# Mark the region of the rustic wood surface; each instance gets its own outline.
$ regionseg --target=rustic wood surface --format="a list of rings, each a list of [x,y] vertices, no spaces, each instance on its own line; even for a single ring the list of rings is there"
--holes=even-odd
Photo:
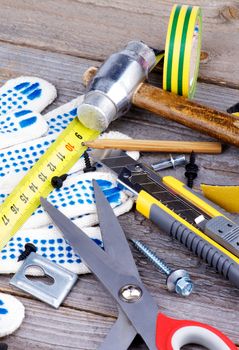
[[[46,51],[57,52],[89,59],[103,60],[113,51],[119,48],[133,38],[138,38],[155,47],[164,47],[168,21],[171,9],[175,1],[155,0],[144,1],[140,0],[118,0],[114,1],[106,0],[63,0],[59,1],[51,0],[30,0],[24,1],[10,0],[1,0],[1,32],[0,41],[29,47],[40,48]],[[200,76],[202,80],[234,86],[238,86],[239,76],[239,66],[236,57],[238,42],[239,14],[239,5],[238,1],[215,0],[211,1],[203,0],[196,1],[184,0],[182,3],[202,6],[204,23],[203,46],[208,55],[205,65],[201,67]],[[233,66],[234,74],[231,74]]]
[[[58,98],[49,109],[68,101],[84,91],[82,76],[85,70],[92,65],[98,65],[111,52],[122,47],[131,38],[139,38],[154,46],[163,46],[169,14],[174,1],[133,1],[119,0],[112,2],[108,0],[63,0],[59,1],[27,0],[23,1],[11,0],[0,0],[1,29],[0,34],[0,82],[21,75],[35,75],[48,80],[58,88]],[[175,268],[181,267],[187,269],[195,282],[195,291],[189,298],[183,299],[166,291],[165,278],[137,252],[133,251],[143,281],[157,301],[161,310],[170,316],[192,319],[209,323],[223,331],[239,346],[238,326],[239,310],[238,298],[239,291],[181,245],[156,228],[156,227],[133,210],[119,218],[127,237],[138,238],[147,243],[161,256]],[[9,276],[0,276],[0,290],[18,296],[26,306],[26,317],[20,329],[4,340],[9,344],[9,350],[32,349],[30,350],[96,349],[104,338],[117,316],[116,305],[93,275],[80,276],[78,282],[61,307],[57,311],[19,291],[9,286]],[[196,100],[225,111],[230,106],[239,100],[238,86],[239,76],[238,45],[239,11],[239,1],[210,1],[202,0],[196,3],[202,6],[204,27],[203,48],[209,56],[201,66],[200,76],[204,83],[198,84]],[[148,112],[133,107],[127,115],[112,124],[111,129],[122,131],[135,138],[175,140],[213,140],[208,137],[178,124],[157,117]],[[199,155],[197,160],[201,170],[194,188],[198,191],[201,182],[216,184],[239,184],[238,151],[235,147],[226,147],[222,155]],[[172,175],[185,182],[183,168],[161,172],[162,175]],[[150,154],[143,153],[142,159],[149,164],[168,155]],[[139,340],[130,348],[135,349],[147,349]],[[200,348],[190,345],[183,348],[196,350]],[[157,84],[159,74],[150,79]],[[196,4],[193,0],[184,3]]]

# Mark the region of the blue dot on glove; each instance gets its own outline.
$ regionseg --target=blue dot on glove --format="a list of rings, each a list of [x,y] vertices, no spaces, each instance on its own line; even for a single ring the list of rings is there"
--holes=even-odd
[[[0,307],[0,314],[3,315],[8,313],[8,310],[4,308]],[[4,304],[4,303],[0,298],[0,306],[3,306]]]

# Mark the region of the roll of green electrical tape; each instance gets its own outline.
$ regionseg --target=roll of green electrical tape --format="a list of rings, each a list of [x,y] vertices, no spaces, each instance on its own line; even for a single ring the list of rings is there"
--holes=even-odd
[[[174,5],[170,17],[166,41],[163,74],[163,89],[190,98],[194,97],[200,60],[201,41],[202,19],[201,10],[198,6]]]

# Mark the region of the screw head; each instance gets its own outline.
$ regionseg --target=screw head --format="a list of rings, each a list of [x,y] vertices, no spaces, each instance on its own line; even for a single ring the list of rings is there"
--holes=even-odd
[[[96,171],[96,167],[95,166],[91,166],[89,167],[85,167],[83,170],[84,173],[91,172],[92,172]]]
[[[138,164],[136,165],[135,166],[135,171],[140,172],[142,169],[140,165]]]
[[[36,252],[37,250],[36,246],[34,244],[30,243],[26,243],[25,246],[25,250],[28,250],[30,252]]]
[[[129,179],[130,174],[128,172],[124,172],[123,175],[123,177],[127,179],[128,177]]]
[[[123,287],[122,287],[119,292],[119,295],[122,300],[131,303],[135,302],[138,300],[142,297],[142,289],[135,285],[127,285]]]
[[[184,297],[186,297],[190,295],[193,289],[193,285],[191,280],[190,279],[190,278],[185,277],[181,277],[176,283],[175,289],[176,293]]]
[[[191,280],[189,275],[186,271],[182,269],[179,269],[174,271],[168,276],[167,281],[167,287],[169,291],[174,292],[175,292],[181,296],[185,297],[190,295],[193,289],[193,283]]]
[[[52,186],[57,189],[60,189],[63,185],[63,183],[66,179],[68,175],[66,174],[64,174],[60,176],[56,176],[52,177],[51,182]]]
[[[57,189],[60,189],[61,188],[63,184],[63,180],[58,176],[54,176],[53,178],[52,176],[51,182],[52,186]]]

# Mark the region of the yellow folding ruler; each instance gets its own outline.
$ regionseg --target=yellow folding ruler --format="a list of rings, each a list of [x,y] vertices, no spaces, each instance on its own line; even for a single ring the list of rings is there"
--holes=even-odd
[[[51,184],[51,180],[53,176],[59,176],[67,172],[77,161],[84,152],[87,147],[83,146],[82,142],[95,139],[99,134],[99,132],[94,130],[89,129],[83,126],[76,117],[59,136],[55,142],[50,146],[46,152],[35,164],[7,198],[0,208],[0,251],[5,245],[37,208],[40,204],[40,198],[41,196],[45,197],[52,191],[53,187]]]

